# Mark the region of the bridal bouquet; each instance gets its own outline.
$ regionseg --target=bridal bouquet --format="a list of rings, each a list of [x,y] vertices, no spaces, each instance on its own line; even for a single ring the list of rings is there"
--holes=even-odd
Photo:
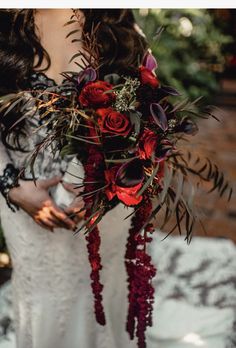
[[[48,126],[48,135],[35,151],[32,160],[44,146],[52,145],[55,150],[60,150],[62,157],[66,154],[75,154],[84,166],[83,189],[80,194],[84,201],[85,220],[78,230],[85,230],[89,259],[91,266],[91,283],[95,301],[95,313],[98,324],[105,325],[105,316],[102,303],[102,286],[99,275],[103,264],[99,254],[100,238],[98,224],[107,212],[120,203],[133,208],[131,223],[127,243],[125,262],[128,276],[129,304],[126,328],[131,338],[138,337],[138,348],[146,348],[145,337],[146,328],[152,325],[152,306],[154,298],[154,290],[151,282],[156,272],[147,251],[147,246],[152,241],[153,219],[162,211],[163,221],[158,223],[161,229],[174,215],[175,223],[171,232],[176,228],[181,232],[183,228],[186,232],[186,239],[190,242],[192,229],[197,217],[193,204],[193,188],[205,183],[213,183],[209,191],[218,190],[221,196],[228,191],[231,196],[231,191],[221,172],[207,159],[203,162],[199,159],[193,161],[191,154],[183,152],[179,146],[179,141],[196,134],[198,130],[197,119],[213,116],[210,110],[198,113],[195,107],[195,102],[191,103],[185,100],[170,103],[170,99],[179,99],[179,94],[174,88],[162,85],[158,78],[157,61],[148,51],[143,58],[137,71],[127,75],[110,74],[101,79],[92,60],[87,60],[85,65],[79,73],[64,73],[65,78],[71,85],[74,92],[70,95],[60,92],[56,93],[49,90],[32,92],[30,99],[36,101],[36,107],[40,112],[41,121]]]

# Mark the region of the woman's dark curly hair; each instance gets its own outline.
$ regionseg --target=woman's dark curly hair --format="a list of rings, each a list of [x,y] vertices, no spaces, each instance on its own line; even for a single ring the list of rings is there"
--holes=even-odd
[[[44,71],[48,69],[50,65],[50,58],[48,54],[42,46],[36,32],[34,18],[36,9],[10,9],[8,10],[0,10],[0,95],[21,90],[27,88],[27,82],[28,78],[34,69],[39,70],[44,58],[46,58],[47,66]],[[83,29],[84,33],[90,34],[95,26],[97,26],[95,33],[99,51],[99,55],[101,60],[100,77],[108,73],[115,72],[124,74],[128,74],[131,70],[137,69],[140,60],[147,48],[147,44],[145,38],[138,33],[134,28],[135,20],[132,10],[128,9],[79,9],[85,15],[85,20]],[[18,116],[16,112],[14,116],[9,114],[5,119],[4,123],[5,129],[10,127]]]
[[[50,58],[48,54],[42,46],[35,30],[34,15],[36,10],[32,9],[26,9],[20,10],[13,9],[9,10],[0,10],[0,95],[25,88],[28,77],[33,69],[39,69],[45,56],[47,62],[47,66],[44,70],[48,69],[50,65]],[[101,59],[103,64],[100,73],[101,75],[112,72],[119,72],[126,73],[127,67],[136,68],[138,64],[138,60],[142,57],[147,48],[147,44],[144,38],[134,29],[135,20],[131,9],[79,9],[85,14],[84,32],[90,34],[93,28],[99,24],[98,28],[95,33]],[[37,57],[37,61],[34,66],[35,56]]]

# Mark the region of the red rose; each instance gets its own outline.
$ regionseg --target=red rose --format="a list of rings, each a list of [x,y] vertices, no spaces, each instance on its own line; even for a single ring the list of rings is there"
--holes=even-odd
[[[94,82],[88,82],[82,90],[80,95],[79,96],[79,100],[80,104],[84,107],[101,107],[111,105],[115,98],[115,94],[113,92],[109,93],[103,93],[112,89],[112,85],[104,81],[98,81]]]
[[[144,66],[140,66],[139,69],[140,76],[140,80],[143,85],[147,85],[146,84],[154,88],[158,87],[159,83],[158,79],[157,78],[152,71],[151,71],[145,67]]]
[[[98,118],[98,123],[102,133],[109,133],[123,136],[127,136],[130,132],[132,128],[132,125],[128,116],[114,110],[111,107],[107,108],[102,108],[97,110]]]
[[[120,167],[119,166],[115,166],[105,171],[105,178],[108,185],[109,185],[105,190],[108,200],[112,200],[116,195],[120,201],[121,201],[128,206],[136,205],[140,203],[141,202],[143,197],[137,195],[138,191],[140,190],[142,186],[142,182],[141,182],[134,186],[130,187],[122,187],[116,184],[116,174]]]
[[[127,206],[131,206],[139,204],[142,200],[143,197],[140,194],[139,196],[137,195],[142,186],[142,183],[140,183],[132,187],[123,187],[116,185],[117,191],[117,196],[119,199],[121,201],[127,205]]]
[[[153,131],[145,129],[139,141],[139,154],[141,159],[149,159],[153,153],[156,149],[158,141],[158,137],[157,136]]]

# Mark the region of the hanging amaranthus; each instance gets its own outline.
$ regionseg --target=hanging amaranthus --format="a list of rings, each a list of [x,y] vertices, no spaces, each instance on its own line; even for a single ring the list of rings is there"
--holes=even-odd
[[[138,339],[138,348],[146,348],[145,333],[147,326],[152,326],[152,307],[154,300],[154,289],[152,285],[152,280],[156,273],[156,269],[151,263],[151,258],[147,253],[147,244],[151,242],[152,238],[149,236],[153,231],[152,224],[148,224],[142,232],[142,228],[152,212],[152,205],[151,200],[145,196],[144,201],[133,217],[128,239],[125,260],[128,277],[128,283],[129,293],[128,297],[129,301],[129,305],[126,328],[129,334],[131,339],[134,339],[135,333]]]

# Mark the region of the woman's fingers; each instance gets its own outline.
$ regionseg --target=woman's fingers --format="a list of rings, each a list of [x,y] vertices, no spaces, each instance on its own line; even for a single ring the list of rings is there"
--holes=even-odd
[[[36,185],[40,188],[47,190],[51,187],[58,185],[61,180],[61,176],[54,176],[54,177],[47,179],[42,180],[38,180],[36,183]]]
[[[72,205],[68,207],[64,210],[67,215],[72,218],[76,223],[76,224],[81,221],[84,217],[85,211],[82,204],[77,205],[73,205],[72,203]]]
[[[41,221],[48,227],[52,229],[50,230],[52,230],[58,226],[50,219],[50,217],[47,218],[43,220],[45,221]]]
[[[38,225],[44,229],[48,230],[52,232],[53,232],[53,228],[47,225],[46,222],[42,221],[40,218],[36,217],[35,216],[34,220]]]
[[[41,216],[46,218],[49,217],[55,219],[56,217],[58,223],[62,225],[58,227],[61,227],[69,229],[73,229],[75,226],[75,225],[74,221],[67,216],[64,212],[64,211],[54,204],[53,199],[52,201],[51,199],[47,201],[39,213]]]
[[[70,217],[75,223],[76,224],[78,224],[83,218],[84,213],[82,211],[81,213],[81,208],[75,208],[69,207],[65,209],[65,212],[69,218]]]
[[[64,189],[71,193],[75,194],[73,195],[78,195],[82,190],[82,188],[78,187],[78,184],[66,183],[68,182],[62,181],[61,184],[63,185]]]
[[[34,219],[36,223],[37,223],[42,227],[53,232],[54,228],[63,228],[68,229],[68,225],[64,224],[60,221],[52,214],[52,215],[47,217],[39,218],[38,217]],[[71,229],[70,227],[69,229]]]
[[[64,189],[68,191],[69,192],[76,194],[76,185],[71,183],[68,183],[64,181],[60,183],[63,185]]]
[[[55,206],[54,207],[53,201],[48,200],[44,206],[38,211],[34,218],[36,222],[40,222],[43,226],[51,229],[56,228],[62,228],[73,229],[75,226],[75,222],[71,219],[69,219],[67,215],[61,210]]]
[[[54,224],[54,228],[64,228],[68,229],[68,225],[67,225],[57,218],[53,213],[52,211],[50,216],[48,216],[47,221],[49,221]]]
[[[73,229],[77,226],[76,225],[75,223],[64,211],[57,207],[53,206],[52,206],[50,210],[51,214],[62,224],[64,228]]]
[[[52,208],[51,210],[51,214],[57,222],[59,226],[57,227],[67,228],[65,229],[70,229],[70,230],[75,228],[76,227],[76,223],[66,214],[65,213]]]

